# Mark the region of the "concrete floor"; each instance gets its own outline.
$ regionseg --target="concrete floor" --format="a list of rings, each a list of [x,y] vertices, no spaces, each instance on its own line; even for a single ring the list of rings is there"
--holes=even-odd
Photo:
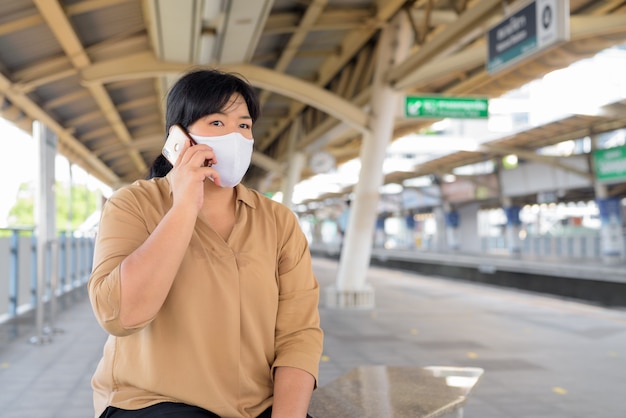
[[[324,385],[356,366],[369,365],[418,366],[470,366],[485,368],[485,374],[471,394],[464,408],[464,417],[497,418],[581,418],[585,417],[622,418],[626,415],[624,397],[626,390],[626,310],[600,307],[580,302],[515,290],[422,275],[371,266],[367,279],[375,289],[375,309],[346,311],[324,307],[323,295],[320,311],[325,335],[325,347],[320,369],[319,384]],[[60,312],[56,325],[59,331],[50,343],[36,346],[28,341],[35,330],[28,324],[21,324],[11,338],[0,338],[0,416],[7,418],[75,418],[92,416],[90,379],[101,353],[105,335],[94,319],[87,299],[84,294]],[[326,258],[314,258],[314,268],[323,289],[335,281],[337,262]]]

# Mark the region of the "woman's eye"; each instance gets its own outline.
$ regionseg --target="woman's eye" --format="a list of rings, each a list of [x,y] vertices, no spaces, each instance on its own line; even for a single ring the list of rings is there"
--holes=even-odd
[[[239,125],[240,128],[245,129],[251,129],[251,125],[243,123]]]
[[[222,122],[220,121],[213,121],[209,123],[210,125],[215,126],[223,126]]]

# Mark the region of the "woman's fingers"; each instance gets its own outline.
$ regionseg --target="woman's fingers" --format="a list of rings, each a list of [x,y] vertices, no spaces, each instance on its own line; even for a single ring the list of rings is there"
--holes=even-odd
[[[219,186],[221,185],[220,176],[216,169],[211,167],[218,162],[212,148],[207,145],[201,144],[191,146],[188,142],[177,163],[178,169],[186,170],[190,170],[201,175],[203,179],[209,179]]]
[[[204,168],[208,169],[205,175],[208,179],[215,183],[217,186],[221,186],[221,181],[219,173],[214,168],[208,167]]]
[[[218,162],[212,148],[206,145],[202,144],[192,146],[188,146],[183,152],[181,163],[188,163],[195,166],[206,167],[210,167]]]

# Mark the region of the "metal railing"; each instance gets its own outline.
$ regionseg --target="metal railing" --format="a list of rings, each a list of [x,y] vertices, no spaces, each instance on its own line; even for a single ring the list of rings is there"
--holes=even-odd
[[[33,342],[39,342],[43,339],[49,339],[54,331],[54,323],[57,312],[57,303],[65,296],[85,287],[91,273],[95,236],[89,234],[85,234],[74,231],[62,231],[52,240],[39,247],[36,234],[32,228],[0,228],[0,295],[0,324],[13,321],[31,312],[36,312],[37,336],[33,337]],[[45,254],[38,254],[38,248],[45,248]],[[42,262],[44,269],[38,268]]]
[[[548,235],[536,236],[529,236],[520,242],[520,249],[522,254],[536,256],[558,258],[572,258],[592,260],[598,260],[602,259],[602,250],[600,233],[592,235],[565,236],[552,236]],[[496,237],[481,237],[481,251],[484,253],[490,253],[504,251],[507,249],[507,245],[506,238],[502,236]],[[626,248],[626,236],[623,236],[623,242],[624,248]]]

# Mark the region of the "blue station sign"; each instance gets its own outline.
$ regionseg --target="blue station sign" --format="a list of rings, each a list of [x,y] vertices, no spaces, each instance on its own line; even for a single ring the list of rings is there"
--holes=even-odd
[[[569,39],[569,0],[534,0],[526,3],[490,29],[487,34],[488,46],[488,52],[487,69],[489,73],[495,73],[527,58],[540,51]]]

